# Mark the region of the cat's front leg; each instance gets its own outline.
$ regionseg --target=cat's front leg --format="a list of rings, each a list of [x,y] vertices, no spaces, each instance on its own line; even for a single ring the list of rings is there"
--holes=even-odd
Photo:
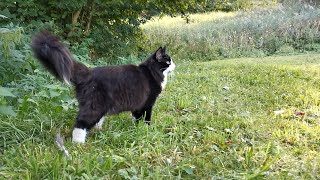
[[[152,107],[150,107],[146,109],[145,114],[145,123],[149,125],[150,125],[151,121],[152,109]]]
[[[143,118],[144,116],[144,122],[149,125],[150,125],[152,112],[152,107],[148,107],[150,108],[144,108],[143,110],[139,111],[133,111],[132,114],[133,117],[135,122],[137,122]]]
[[[132,118],[135,123],[136,123],[143,118],[144,113],[142,112],[144,111],[132,111]]]
[[[72,142],[77,143],[85,143],[86,137],[90,129],[95,126],[96,123],[102,118],[104,114],[103,111],[85,107],[80,107],[80,108],[76,121],[72,134]]]

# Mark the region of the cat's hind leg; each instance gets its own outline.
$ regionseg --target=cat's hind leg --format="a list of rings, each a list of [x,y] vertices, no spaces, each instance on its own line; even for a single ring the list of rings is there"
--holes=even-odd
[[[133,122],[137,123],[138,121],[142,119],[145,113],[144,111],[132,111],[132,116]]]

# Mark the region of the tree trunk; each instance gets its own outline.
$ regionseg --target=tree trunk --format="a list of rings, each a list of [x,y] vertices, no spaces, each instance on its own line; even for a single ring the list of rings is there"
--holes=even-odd
[[[82,9],[78,10],[77,12],[72,14],[72,27],[71,32],[74,32],[76,24],[77,24],[79,16],[80,16],[81,10]]]
[[[86,28],[84,34],[87,35],[89,34],[92,20],[93,13],[95,9],[95,3],[93,3],[90,10],[89,15],[88,22],[86,26]]]

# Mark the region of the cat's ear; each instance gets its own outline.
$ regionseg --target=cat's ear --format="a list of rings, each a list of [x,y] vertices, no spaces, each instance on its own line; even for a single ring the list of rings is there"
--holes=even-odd
[[[166,44],[162,49],[162,53],[165,54],[166,54]]]
[[[162,59],[163,53],[163,48],[162,47],[158,47],[160,48],[156,51],[155,56],[157,61],[158,59],[158,61]]]

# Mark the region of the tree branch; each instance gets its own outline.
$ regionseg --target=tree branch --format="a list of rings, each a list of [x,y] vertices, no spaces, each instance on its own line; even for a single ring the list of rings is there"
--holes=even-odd
[[[86,26],[86,28],[84,34],[87,35],[89,35],[87,34],[91,31],[90,30],[92,19],[93,13],[95,9],[95,3],[93,3],[91,7],[91,9],[89,13],[89,17],[88,22]]]

